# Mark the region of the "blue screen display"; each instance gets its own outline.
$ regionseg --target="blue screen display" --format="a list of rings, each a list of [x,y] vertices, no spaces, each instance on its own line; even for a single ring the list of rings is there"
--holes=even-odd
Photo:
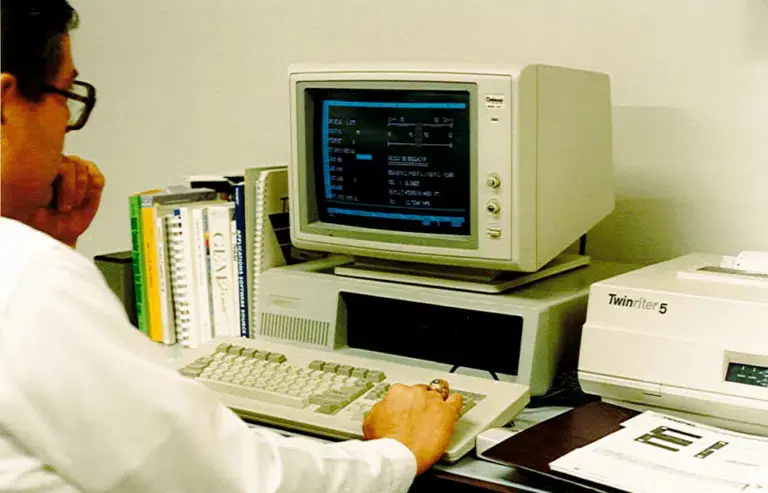
[[[324,222],[387,230],[458,235],[470,235],[470,118],[469,93],[464,91],[401,91],[347,90],[310,90],[310,97],[313,102],[312,148],[319,219]]]

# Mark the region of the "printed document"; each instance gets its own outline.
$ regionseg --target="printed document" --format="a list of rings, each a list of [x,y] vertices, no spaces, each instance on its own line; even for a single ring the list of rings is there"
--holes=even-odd
[[[667,493],[694,492],[699,493],[768,492],[768,439],[729,431],[649,411],[623,422],[621,430],[563,456],[550,464],[552,470],[634,493]]]

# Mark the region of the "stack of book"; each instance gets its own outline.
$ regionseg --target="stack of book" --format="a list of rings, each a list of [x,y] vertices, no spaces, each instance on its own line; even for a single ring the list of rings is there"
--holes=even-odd
[[[129,197],[133,265],[138,328],[154,341],[194,348],[220,335],[251,337],[251,318],[258,290],[258,275],[268,268],[285,264],[287,260],[283,252],[286,242],[290,245],[290,232],[272,227],[276,217],[287,226],[287,173],[284,166],[247,169],[243,174],[231,176],[190,177],[182,185],[145,191]]]

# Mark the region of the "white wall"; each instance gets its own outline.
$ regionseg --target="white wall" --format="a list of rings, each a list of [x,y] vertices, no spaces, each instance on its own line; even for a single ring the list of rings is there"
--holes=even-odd
[[[130,248],[127,195],[138,190],[177,181],[184,174],[223,171],[288,160],[287,65],[292,62],[363,60],[419,60],[493,62],[532,61],[599,70],[611,74],[615,107],[615,161],[618,199],[615,213],[590,235],[589,250],[597,258],[649,262],[691,251],[731,252],[743,249],[768,249],[768,0],[321,0],[132,0],[128,1],[70,0],[81,16],[81,26],[73,36],[76,61],[83,78],[97,85],[99,102],[87,128],[70,136],[66,149],[98,162],[109,180],[102,210],[79,248],[87,254]]]

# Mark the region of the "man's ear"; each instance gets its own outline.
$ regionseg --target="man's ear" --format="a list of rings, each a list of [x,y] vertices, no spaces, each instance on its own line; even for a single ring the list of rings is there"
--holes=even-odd
[[[4,124],[6,120],[6,103],[10,101],[15,97],[17,97],[17,82],[15,77],[8,73],[3,72],[0,76],[0,121]]]

